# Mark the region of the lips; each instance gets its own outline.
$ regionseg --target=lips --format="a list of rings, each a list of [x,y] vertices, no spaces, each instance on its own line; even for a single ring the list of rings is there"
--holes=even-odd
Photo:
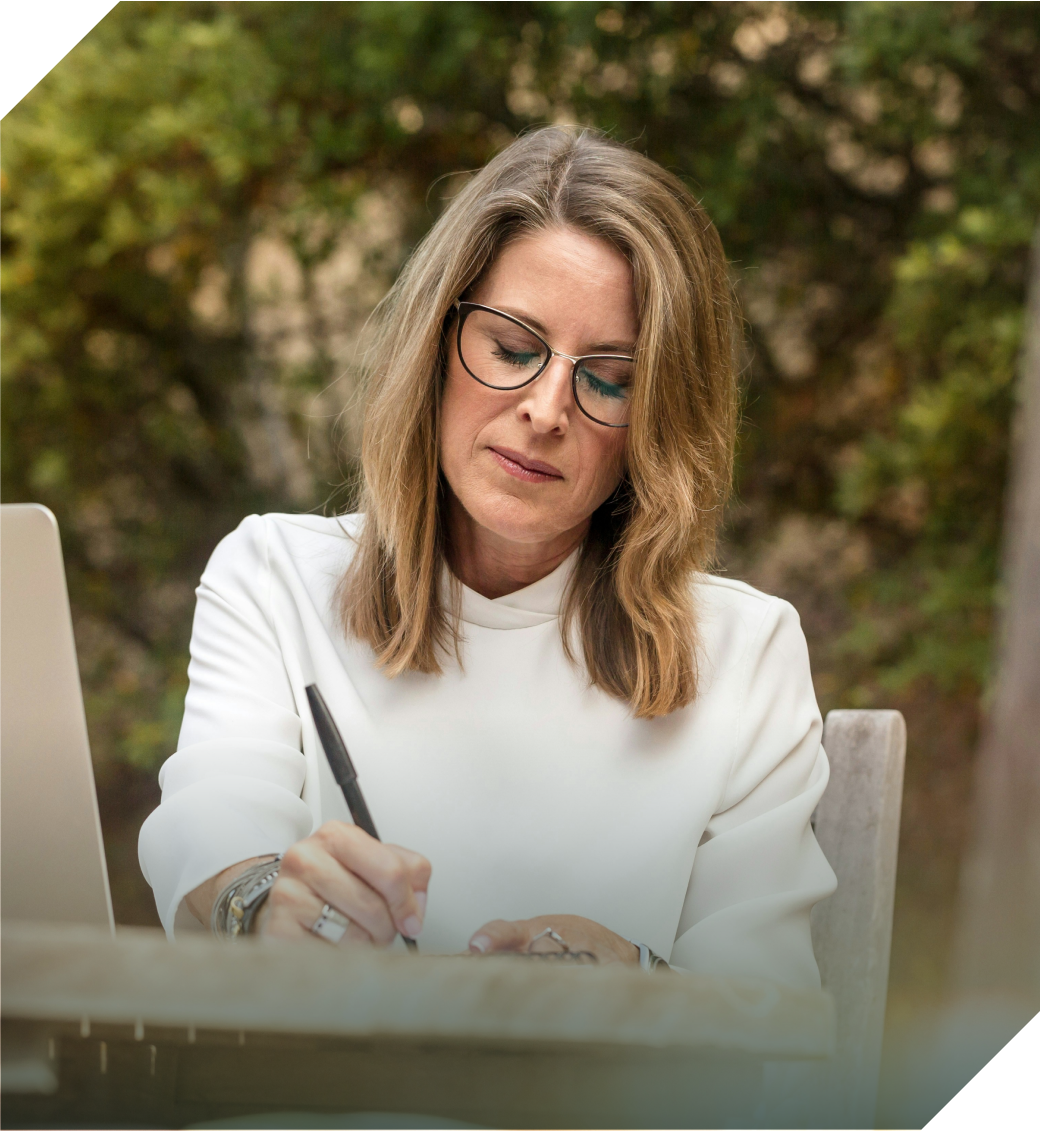
[[[489,449],[504,469],[517,477],[532,481],[545,481],[551,479],[563,479],[563,475],[558,468],[548,463],[530,457],[510,449],[496,446]]]

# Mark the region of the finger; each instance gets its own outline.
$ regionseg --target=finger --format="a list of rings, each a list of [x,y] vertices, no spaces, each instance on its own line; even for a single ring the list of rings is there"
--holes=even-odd
[[[495,920],[487,923],[476,932],[469,942],[470,951],[481,953],[505,952],[523,950],[528,946],[531,936],[531,927],[529,921],[511,921]]]
[[[421,855],[405,847],[394,844],[385,845],[401,856],[403,862],[409,871],[411,886],[416,897],[425,909],[427,891],[432,871],[432,867],[429,861]]]
[[[323,904],[327,902],[362,927],[377,945],[386,946],[395,940],[397,929],[384,898],[328,852],[324,839],[314,836],[298,843],[283,857],[282,874],[304,885],[317,898],[318,910],[312,918],[313,923]]]
[[[356,826],[338,822],[327,822],[315,835],[342,864],[380,894],[388,907],[396,929],[408,937],[416,937],[421,931],[425,907],[423,901],[416,899],[417,893],[426,893],[431,870],[429,862],[414,852],[396,846],[380,843]]]
[[[301,881],[290,877],[280,877],[272,889],[267,901],[266,920],[263,925],[263,934],[275,937],[294,939],[308,937],[319,939],[313,932],[313,927],[321,915],[328,900],[316,895],[310,887]],[[365,928],[347,915],[349,922],[342,941],[372,945],[374,940]]]
[[[342,869],[333,876],[318,876],[312,887],[323,900],[339,910],[353,922],[365,930],[377,946],[388,946],[394,941],[398,933],[386,903],[380,895],[352,873]]]
[[[280,877],[273,886],[260,913],[260,932],[266,936],[294,940],[305,939],[309,933],[308,917],[314,909],[314,896],[306,886],[286,877]],[[310,921],[318,916],[320,908]]]

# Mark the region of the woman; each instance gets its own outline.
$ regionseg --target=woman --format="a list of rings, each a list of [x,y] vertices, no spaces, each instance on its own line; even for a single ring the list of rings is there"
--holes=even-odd
[[[418,248],[383,306],[363,442],[364,514],[340,518],[280,515],[249,518],[216,549],[199,588],[180,747],[161,771],[162,803],[143,825],[139,853],[167,931],[224,919],[235,891],[260,893],[238,921],[267,936],[390,945],[398,934],[419,938],[424,953],[564,948],[634,965],[655,952],[680,969],[818,987],[808,911],[835,883],[808,823],[828,777],[804,639],[794,609],[743,584],[706,574],[730,477],[735,425],[731,300],[723,251],[712,224],[678,179],[647,159],[594,133],[548,128],[520,138],[467,184]],[[317,740],[303,688],[316,681],[344,736],[386,845],[355,828]]]

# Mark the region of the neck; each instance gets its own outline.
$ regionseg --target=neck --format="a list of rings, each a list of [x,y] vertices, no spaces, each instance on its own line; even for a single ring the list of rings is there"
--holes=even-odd
[[[453,495],[449,495],[448,506],[449,561],[454,574],[464,585],[489,599],[505,596],[540,580],[558,567],[581,543],[588,529],[588,519],[579,527],[539,541],[517,542],[499,535],[476,523]]]

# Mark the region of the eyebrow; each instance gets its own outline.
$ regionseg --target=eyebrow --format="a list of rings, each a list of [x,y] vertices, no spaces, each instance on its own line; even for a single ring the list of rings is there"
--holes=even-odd
[[[634,343],[602,342],[593,345],[579,356],[586,356],[598,354],[620,354],[632,357],[635,348]],[[542,324],[535,318],[519,309],[507,306],[499,306],[495,308],[521,321],[537,332],[543,337],[548,339],[548,332]]]

